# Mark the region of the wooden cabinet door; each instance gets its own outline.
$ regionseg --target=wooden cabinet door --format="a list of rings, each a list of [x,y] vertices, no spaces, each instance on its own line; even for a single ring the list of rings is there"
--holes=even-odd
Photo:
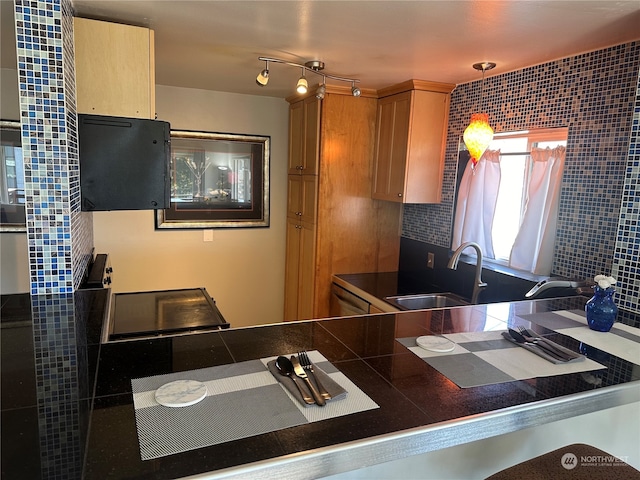
[[[304,150],[305,141],[304,136],[304,102],[300,101],[290,105],[289,113],[289,148],[288,171],[289,175],[299,175],[303,164]]]
[[[289,153],[288,174],[301,175],[305,174],[312,175],[316,175],[318,171],[320,115],[320,102],[314,97],[310,97],[290,105],[289,130]]]
[[[415,91],[412,101],[411,110],[411,118],[407,159],[407,169],[404,199],[405,203],[439,203],[441,198],[450,98],[449,93],[421,91]]]
[[[154,31],[145,28],[75,17],[74,22],[74,34],[77,113],[155,119],[155,75],[154,52]]]
[[[305,223],[314,224],[317,222],[317,213],[318,203],[317,199],[318,193],[318,177],[314,175],[303,175],[301,178],[300,214],[300,220]]]
[[[374,177],[373,198],[383,200],[402,202],[405,191],[405,183],[411,112],[411,91],[379,99],[377,126],[377,136]]]
[[[320,108],[321,102],[314,96],[304,99],[305,111],[304,116],[305,120],[304,137],[305,142],[304,153],[304,160],[301,171],[302,174],[314,175],[318,175],[319,157],[320,133]]]
[[[406,203],[440,203],[441,196],[450,96],[450,92],[436,89],[436,91],[412,90],[383,97],[378,102],[377,130],[373,187],[372,197],[375,199]]]
[[[287,223],[285,273],[285,296],[284,319],[286,321],[298,320],[298,300],[299,280],[300,258],[300,248],[301,236],[299,233],[299,222],[295,219],[288,218]]]
[[[314,318],[314,313],[315,261],[315,237],[316,229],[314,225],[298,222],[292,219],[287,219],[287,226],[286,264],[285,273],[285,321],[308,319]]]
[[[316,271],[315,270],[316,246],[316,229],[315,225],[301,223],[299,228],[300,240],[300,267],[299,280],[298,303],[298,319],[310,319],[315,318],[314,308]]]
[[[318,177],[313,175],[288,175],[288,203],[287,214],[288,218],[295,219],[309,223],[316,224]]]

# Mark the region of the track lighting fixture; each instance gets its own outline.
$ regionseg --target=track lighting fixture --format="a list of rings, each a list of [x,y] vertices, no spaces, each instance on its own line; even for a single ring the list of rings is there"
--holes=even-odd
[[[303,94],[307,93],[308,89],[308,83],[305,77],[305,72],[303,67],[302,72],[302,74],[297,83],[296,90],[298,93]]]
[[[326,79],[351,83],[351,91],[353,96],[357,97],[361,95],[361,90],[355,85],[361,80],[344,77],[341,77],[321,72],[324,68],[324,63],[318,60],[307,61],[304,65],[275,58],[267,57],[258,57],[259,60],[265,62],[265,69],[257,76],[256,81],[259,86],[267,86],[269,75],[269,62],[283,64],[303,69],[302,70],[302,75],[297,82],[296,91],[301,94],[307,93],[308,89],[308,82],[305,76],[306,71],[323,77],[322,83],[315,92],[318,99],[323,99],[326,92]]]
[[[361,91],[355,84],[355,82],[352,82],[352,89],[351,89],[353,97],[358,97],[361,95]]]
[[[326,79],[323,75],[323,80],[321,85],[317,88],[316,93],[316,97],[320,100],[324,99],[324,98],[326,91]]]
[[[269,78],[268,61],[265,61],[265,69],[261,71],[258,75],[256,79],[256,83],[261,86],[266,86]]]

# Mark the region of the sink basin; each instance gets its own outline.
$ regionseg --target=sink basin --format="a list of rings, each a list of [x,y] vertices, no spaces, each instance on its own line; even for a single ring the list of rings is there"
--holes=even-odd
[[[451,307],[469,305],[467,300],[455,294],[446,292],[446,293],[409,295],[385,297],[385,301],[403,310],[412,310],[429,309]]]

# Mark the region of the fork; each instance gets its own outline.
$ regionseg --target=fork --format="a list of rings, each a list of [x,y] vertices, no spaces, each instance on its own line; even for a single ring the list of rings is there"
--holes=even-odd
[[[536,336],[531,332],[522,326],[518,326],[518,330],[523,336],[526,340],[536,344],[541,347],[545,349],[566,360],[570,360],[577,357],[575,355],[571,355],[557,348],[552,344],[543,338]]]
[[[327,391],[320,381],[314,370],[313,364],[310,360],[306,351],[299,351],[298,354],[299,361],[303,368],[311,373],[318,387],[318,389],[322,397],[326,399],[331,399],[331,395]]]

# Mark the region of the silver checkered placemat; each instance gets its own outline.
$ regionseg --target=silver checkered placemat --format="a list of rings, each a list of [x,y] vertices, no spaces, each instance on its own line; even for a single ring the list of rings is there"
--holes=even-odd
[[[428,351],[416,345],[416,337],[404,337],[396,340],[460,387],[467,388],[495,384],[540,377],[544,377],[603,369],[607,368],[589,358],[573,363],[554,364],[504,339],[500,331],[486,331],[441,335],[455,343],[455,347],[451,352],[439,353]]]
[[[309,355],[314,364],[348,392],[345,398],[329,402],[323,407],[306,408],[295,400],[267,369],[266,364],[275,357],[189,371],[136,379],[131,380],[132,385],[137,429],[142,460],[148,460],[295,426],[373,409],[380,407],[338,370],[317,351],[311,351]],[[204,400],[191,406],[174,408],[162,406],[155,401],[155,391],[163,385],[176,380],[195,380],[205,383],[208,393]]]
[[[562,310],[558,311],[518,315],[520,318],[573,338],[583,343],[638,365],[640,365],[640,329],[622,323],[616,322],[609,332],[594,331],[588,327],[585,312],[578,310]]]

